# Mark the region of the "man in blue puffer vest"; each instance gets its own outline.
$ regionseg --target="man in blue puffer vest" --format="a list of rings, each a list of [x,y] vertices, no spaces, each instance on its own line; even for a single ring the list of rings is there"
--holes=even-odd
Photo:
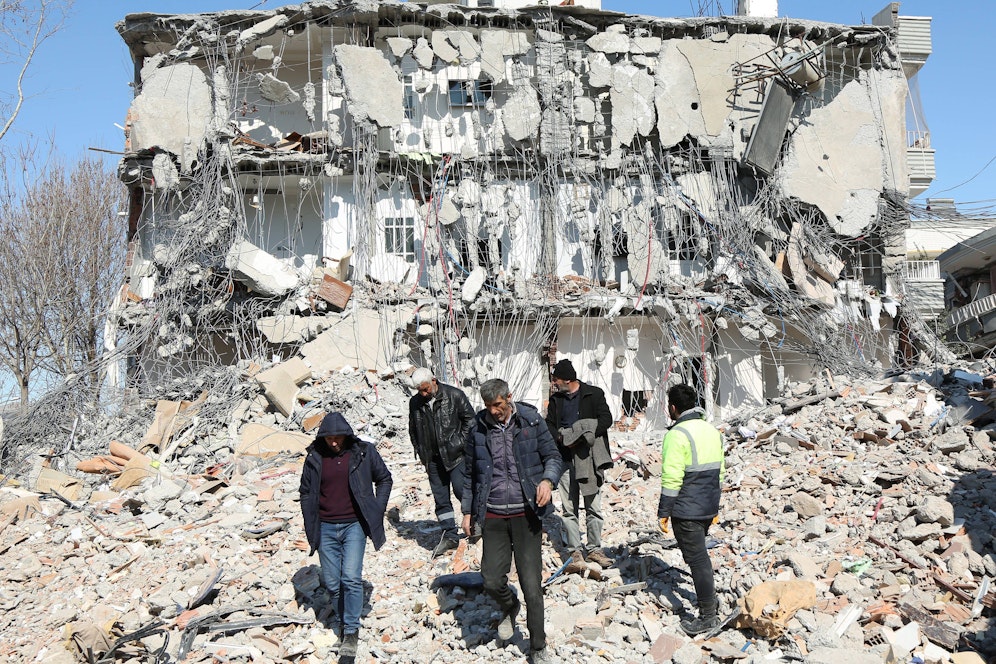
[[[698,397],[691,385],[674,385],[668,392],[668,413],[675,423],[663,439],[661,479],[662,488],[658,509],[659,527],[665,534],[673,524],[675,538],[684,560],[691,570],[699,611],[699,618],[681,621],[680,626],[689,636],[704,633],[719,625],[718,604],[712,567],[705,540],[708,531],[718,514],[722,482],[725,471],[725,464],[722,434],[704,419],[704,411],[698,407]]]
[[[542,580],[542,518],[552,510],[551,494],[563,470],[561,456],[545,421],[534,407],[522,402],[514,402],[508,385],[504,380],[493,379],[481,384],[480,393],[486,407],[477,414],[465,448],[466,477],[462,500],[463,528],[469,538],[473,524],[481,526],[483,538],[481,568],[485,590],[497,603],[502,613],[497,635],[504,640],[512,638],[520,603],[508,582],[508,575],[513,555],[525,602],[532,663],[540,664],[552,661],[545,634]]]
[[[339,654],[344,662],[356,656],[363,598],[362,569],[366,537],[370,538],[378,551],[386,541],[383,519],[393,484],[392,476],[374,445],[355,436],[351,427],[340,413],[334,412],[325,416],[319,427],[315,441],[308,447],[300,484],[300,500],[306,536],[310,546],[309,556],[318,550],[321,566],[323,583],[332,600],[332,606],[342,624],[342,641]]]

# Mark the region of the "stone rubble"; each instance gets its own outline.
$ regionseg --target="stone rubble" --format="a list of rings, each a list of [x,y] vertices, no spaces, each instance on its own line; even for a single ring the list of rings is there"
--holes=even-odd
[[[677,623],[692,608],[692,583],[674,541],[655,531],[661,433],[644,421],[611,434],[617,460],[604,489],[606,551],[616,564],[566,570],[558,519],[548,519],[544,555],[547,631],[554,654],[562,662],[911,662],[983,662],[971,647],[991,657],[996,651],[989,581],[996,575],[996,485],[993,481],[996,389],[938,371],[931,375],[898,375],[866,381],[827,376],[792,388],[792,398],[727,427],[728,456],[722,513],[710,536],[723,612],[741,606],[742,616],[710,639],[689,640]],[[524,614],[510,643],[496,642],[498,611],[479,586],[479,545],[463,543],[456,553],[430,560],[439,532],[426,476],[414,458],[406,435],[408,389],[401,380],[346,368],[325,377],[303,376],[296,361],[285,368],[296,395],[276,402],[261,367],[245,367],[244,382],[231,390],[243,396],[226,418],[210,410],[214,399],[188,393],[177,409],[149,403],[146,422],[160,448],[124,452],[150,440],[140,432],[111,446],[107,464],[142,468],[136,475],[86,474],[49,467],[0,488],[0,661],[85,662],[84,647],[106,650],[120,638],[144,629],[149,635],[122,643],[108,661],[150,662],[159,648],[181,661],[334,662],[339,641],[328,623],[328,596],[319,586],[318,559],[308,556],[297,500],[303,428],[313,430],[322,411],[342,410],[360,434],[375,440],[396,480],[387,519],[388,543],[379,553],[369,547],[363,570],[368,592],[358,662],[522,662],[528,654]],[[211,412],[221,421],[217,435],[185,440],[181,421]],[[251,426],[271,429],[270,438],[290,437],[288,445],[241,446],[236,431]],[[787,592],[777,602],[758,606],[750,600],[761,584]],[[789,601],[788,587],[810,597]],[[50,492],[35,491],[42,476]]]

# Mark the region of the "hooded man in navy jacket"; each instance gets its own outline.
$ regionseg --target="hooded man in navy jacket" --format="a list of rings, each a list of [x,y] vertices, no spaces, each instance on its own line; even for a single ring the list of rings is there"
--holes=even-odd
[[[370,538],[378,551],[386,541],[383,519],[393,484],[392,476],[374,445],[358,438],[344,417],[338,411],[327,415],[320,424],[315,441],[308,447],[300,484],[300,500],[306,534],[312,554],[318,550],[321,566],[323,583],[332,600],[332,605],[342,623],[343,638],[339,653],[341,658],[355,657],[358,644],[358,633],[363,602],[362,569],[366,538]]]

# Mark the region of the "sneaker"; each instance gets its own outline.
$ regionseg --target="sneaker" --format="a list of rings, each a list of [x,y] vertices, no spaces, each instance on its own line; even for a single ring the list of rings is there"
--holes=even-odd
[[[721,620],[718,615],[718,601],[714,599],[712,600],[698,601],[699,615],[697,618],[689,620],[681,620],[680,627],[687,635],[692,636],[708,632],[720,626]]]
[[[688,620],[681,620],[680,625],[681,629],[689,636],[696,636],[710,631],[720,626],[721,622],[720,618],[715,615],[710,616],[704,616]]]
[[[498,625],[498,634],[499,638],[506,641],[513,637],[515,625],[515,620],[521,606],[517,599],[515,606],[509,612],[505,613]]]
[[[434,549],[432,553],[432,559],[436,558],[451,550],[458,548],[459,544],[458,540],[449,536],[444,535]]]
[[[595,563],[604,569],[609,567],[615,562],[605,554],[603,550],[599,549],[594,549],[587,554],[587,560]]]
[[[354,632],[343,634],[343,639],[339,651],[340,657],[355,657],[358,649],[358,633]]]
[[[553,661],[553,656],[550,647],[545,647],[543,648],[532,652],[531,657],[532,664],[551,664]]]

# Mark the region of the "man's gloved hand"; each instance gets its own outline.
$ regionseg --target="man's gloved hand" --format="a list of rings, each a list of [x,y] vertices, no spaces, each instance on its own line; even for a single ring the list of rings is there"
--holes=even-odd
[[[666,534],[669,533],[669,517],[664,517],[659,519],[659,528],[661,532]]]
[[[717,525],[719,522],[719,518],[717,514],[716,516],[714,516],[711,523],[713,524],[711,525]]]

